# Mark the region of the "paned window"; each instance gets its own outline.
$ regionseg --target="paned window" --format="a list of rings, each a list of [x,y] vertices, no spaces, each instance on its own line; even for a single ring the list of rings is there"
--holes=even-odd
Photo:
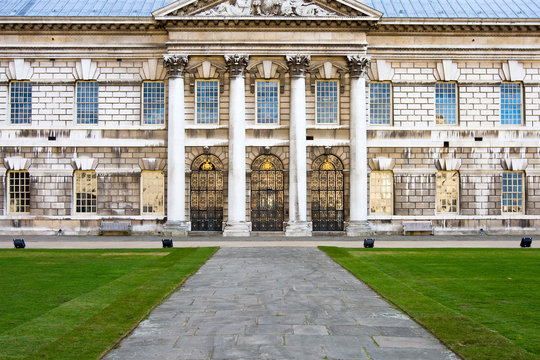
[[[163,171],[142,171],[141,177],[142,201],[142,214],[164,214],[164,176]]]
[[[164,124],[165,118],[165,83],[162,81],[143,82],[143,90],[142,88],[143,96],[143,124],[148,125],[157,125]]]
[[[200,124],[217,124],[219,119],[219,80],[196,80],[196,122]]]
[[[372,171],[370,175],[370,204],[371,214],[378,214],[393,215],[393,171]]]
[[[524,213],[524,173],[520,171],[504,171],[502,179],[502,213]]]
[[[457,84],[452,82],[441,82],[435,84],[435,103],[436,123],[443,125],[453,125],[457,123]]]
[[[459,175],[458,171],[440,171],[436,173],[437,197],[437,213],[458,213],[459,182]]]
[[[30,177],[29,172],[25,170],[21,171],[9,171],[8,172],[8,213],[30,213]]]
[[[75,208],[75,213],[79,214],[88,213],[97,213],[97,177],[95,171],[83,171],[77,170],[74,174]]]
[[[31,124],[32,106],[32,83],[28,81],[12,81],[10,84],[10,114],[11,124]]]
[[[318,80],[316,83],[316,120],[317,124],[337,124],[339,120],[339,96],[338,98],[339,85],[337,80]]]
[[[501,94],[501,124],[522,124],[523,109],[522,104],[522,84],[514,82],[509,82],[505,83],[502,83],[500,88]]]
[[[98,83],[94,81],[78,81],[76,87],[77,115],[77,124],[98,124]]]
[[[370,124],[377,125],[390,125],[392,121],[392,91],[390,82],[370,82]]]
[[[276,80],[259,80],[255,83],[257,84],[256,93],[256,98],[257,110],[256,108],[257,123],[262,123],[277,124],[279,121],[279,82]]]

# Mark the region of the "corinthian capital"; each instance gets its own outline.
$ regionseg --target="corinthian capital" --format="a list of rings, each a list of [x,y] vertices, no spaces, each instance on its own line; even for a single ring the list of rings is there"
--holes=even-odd
[[[368,67],[370,63],[371,59],[370,57],[363,55],[347,55],[347,61],[351,77],[363,77],[366,73]]]
[[[309,55],[287,55],[286,60],[289,67],[290,75],[293,76],[304,76],[309,66],[311,58]]]
[[[164,65],[168,70],[169,77],[183,77],[185,68],[188,62],[188,56],[184,55],[176,55],[164,55]]]
[[[226,55],[224,56],[228,69],[229,67],[230,76],[243,76],[248,64],[249,60],[249,55],[238,55]]]

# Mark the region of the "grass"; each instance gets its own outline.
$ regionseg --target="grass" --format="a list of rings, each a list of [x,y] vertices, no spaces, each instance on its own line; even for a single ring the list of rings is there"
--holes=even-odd
[[[0,250],[0,359],[94,359],[99,358],[135,327],[156,306],[160,303],[215,252],[216,248],[134,250]]]
[[[540,252],[536,249],[348,249],[329,247],[321,247],[328,255],[426,328],[464,359],[540,359],[540,282],[538,277],[540,269]]]

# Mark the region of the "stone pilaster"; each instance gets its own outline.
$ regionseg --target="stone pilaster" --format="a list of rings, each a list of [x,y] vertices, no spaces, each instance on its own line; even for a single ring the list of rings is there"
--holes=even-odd
[[[167,221],[164,228],[164,234],[168,236],[186,236],[190,228],[190,223],[186,221],[185,204],[186,195],[185,190],[185,115],[184,92],[184,71],[188,61],[188,57],[180,55],[164,55],[164,64],[168,70],[169,77],[168,122],[168,152],[167,189]]]
[[[245,81],[244,74],[250,57],[246,55],[226,55],[225,59],[230,73],[229,118],[229,162],[228,195],[228,219],[225,225],[223,235],[226,236],[249,236],[250,232],[250,225],[246,220],[246,173],[245,150],[245,123],[246,119],[245,112]]]
[[[365,75],[370,62],[370,58],[364,55],[354,55],[352,56],[347,56],[347,62],[349,67],[351,92],[350,97],[350,157],[351,161],[350,178],[350,220],[346,227],[347,235],[352,236],[368,235],[372,232],[368,222],[367,185],[367,176],[368,172],[367,161],[367,121],[366,98],[366,86]]]
[[[306,82],[305,76],[310,62],[310,56],[304,55],[286,56],[287,63],[289,67],[291,82],[290,111],[290,125],[289,148],[290,155],[289,176],[289,220],[286,227],[285,236],[311,236],[312,232],[312,223],[307,221],[307,175],[306,170],[307,163],[306,144],[306,96],[305,92]]]

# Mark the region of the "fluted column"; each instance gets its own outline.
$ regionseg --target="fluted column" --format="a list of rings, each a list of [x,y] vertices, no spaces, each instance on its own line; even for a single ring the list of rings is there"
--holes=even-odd
[[[172,55],[164,55],[164,64],[168,70],[169,79],[168,120],[168,137],[167,192],[167,222],[164,228],[164,233],[170,236],[185,236],[190,228],[190,223],[186,221],[185,202],[186,197],[185,186],[185,115],[184,92],[184,71],[188,61],[188,56]]]
[[[367,194],[368,190],[367,181],[367,121],[366,98],[366,88],[365,73],[370,62],[369,58],[363,55],[355,55],[351,56],[347,56],[350,78],[350,162],[350,220],[347,226],[347,236],[353,236],[366,235],[372,233],[368,221],[368,209]]]
[[[229,151],[228,202],[228,219],[225,225],[223,235],[226,236],[249,236],[250,232],[250,225],[246,221],[246,173],[245,150],[245,81],[244,74],[250,57],[246,55],[226,55],[225,58],[229,71],[230,79],[229,110],[229,136],[228,147]]]
[[[312,230],[312,223],[307,221],[307,182],[306,165],[307,161],[306,150],[307,145],[306,140],[306,97],[305,90],[306,72],[310,62],[310,56],[304,55],[286,56],[286,58],[289,68],[291,83],[290,108],[289,163],[289,221],[286,227],[286,236],[311,236]]]

